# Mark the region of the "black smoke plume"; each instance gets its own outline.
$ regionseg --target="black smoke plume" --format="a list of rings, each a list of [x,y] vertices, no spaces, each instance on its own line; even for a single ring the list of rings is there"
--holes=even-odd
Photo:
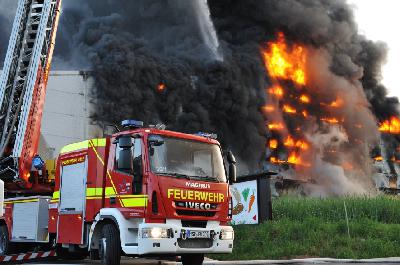
[[[224,61],[216,61],[212,56],[209,49],[202,40],[196,17],[198,11],[192,1],[182,0],[157,1],[153,0],[66,0],[64,4],[56,48],[54,67],[60,69],[77,69],[87,68],[93,70],[97,108],[94,119],[101,123],[117,122],[126,118],[142,119],[147,123],[163,122],[171,129],[187,132],[206,131],[217,133],[225,146],[233,149],[252,171],[257,171],[264,156],[266,139],[269,135],[261,109],[267,96],[264,90],[270,83],[260,55],[260,46],[275,38],[277,31],[283,31],[290,42],[302,43],[327,50],[332,58],[331,71],[353,82],[360,79],[371,109],[379,120],[398,114],[398,99],[387,97],[387,89],[380,84],[382,64],[386,57],[386,46],[380,43],[375,43],[359,35],[351,7],[343,0],[208,0],[210,11],[221,45]],[[0,55],[4,55],[5,48],[3,39],[6,32],[0,35]],[[4,27],[4,17],[0,17],[0,34]],[[164,84],[166,89],[158,91],[158,84]],[[11,0],[0,0],[1,7]]]

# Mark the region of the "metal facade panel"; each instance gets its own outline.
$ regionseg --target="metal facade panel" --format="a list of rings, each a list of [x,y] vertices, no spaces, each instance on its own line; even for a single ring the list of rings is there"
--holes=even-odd
[[[87,73],[75,71],[56,71],[51,73],[48,85],[41,132],[46,142],[47,146],[43,146],[43,141],[41,148],[51,150],[55,157],[59,153],[62,147],[72,143],[79,142],[87,139],[96,138],[103,135],[101,129],[97,126],[92,124],[90,116],[94,113],[93,98],[90,93],[93,85],[93,79],[88,77]]]

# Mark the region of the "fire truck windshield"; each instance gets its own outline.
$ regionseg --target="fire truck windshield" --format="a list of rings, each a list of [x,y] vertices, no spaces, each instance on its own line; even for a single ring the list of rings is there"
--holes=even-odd
[[[166,137],[156,135],[149,136],[149,148],[150,164],[152,172],[158,175],[164,175],[174,177],[179,177],[198,180],[218,182],[226,182],[226,178],[221,151],[218,145],[176,138]]]

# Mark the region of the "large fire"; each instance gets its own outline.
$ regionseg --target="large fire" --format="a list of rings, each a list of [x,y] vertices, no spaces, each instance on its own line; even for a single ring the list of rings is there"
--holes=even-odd
[[[369,188],[371,176],[375,172],[373,166],[381,163],[377,162],[386,160],[385,155],[372,157],[373,150],[379,142],[376,125],[376,119],[371,110],[368,100],[359,84],[348,78],[334,73],[331,66],[334,60],[326,50],[290,40],[282,32],[277,34],[276,38],[262,46],[260,53],[267,73],[269,85],[265,89],[265,103],[261,110],[266,121],[267,135],[265,158],[269,167],[273,170],[281,172],[282,176],[299,180],[313,180],[319,185],[337,181],[337,185],[342,187],[354,181],[348,190],[358,190],[353,187]],[[380,133],[400,135],[400,117],[392,117],[378,124]],[[393,155],[392,161],[400,164],[400,154]],[[358,182],[355,178],[365,178],[365,183]]]
[[[268,128],[276,137],[268,141],[267,146],[272,150],[279,152],[280,148],[287,150],[287,154],[278,158],[279,154],[273,154],[268,158],[271,163],[278,164],[286,163],[302,167],[310,165],[304,162],[303,156],[309,149],[309,143],[302,137],[295,137],[291,135],[284,120],[284,115],[289,115],[293,117],[301,116],[304,119],[308,117],[308,111],[304,109],[295,107],[298,103],[305,104],[310,104],[311,100],[310,96],[304,92],[295,96],[284,86],[284,81],[290,81],[301,90],[306,83],[306,50],[303,46],[296,44],[289,47],[286,42],[285,37],[283,33],[278,33],[277,41],[268,43],[268,47],[262,50],[262,53],[267,71],[272,79],[273,84],[267,89],[268,98],[267,103],[262,109],[268,120]],[[298,127],[295,132],[302,131]]]
[[[390,119],[385,121],[380,124],[379,131],[383,132],[384,133],[396,134],[400,134],[400,119],[397,117],[391,117]]]
[[[290,49],[286,43],[285,37],[282,32],[278,34],[278,41],[269,43],[268,49],[262,51],[264,58],[265,65],[268,70],[269,74],[272,78],[287,80],[291,80],[296,83],[302,85],[306,85],[306,76],[305,72],[306,60],[306,50],[300,45],[294,45]]]

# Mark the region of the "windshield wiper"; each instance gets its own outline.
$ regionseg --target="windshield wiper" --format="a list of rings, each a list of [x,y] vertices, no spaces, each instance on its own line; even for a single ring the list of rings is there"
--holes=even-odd
[[[189,180],[191,180],[191,176],[185,174],[175,173],[169,173],[159,172],[161,173],[156,173],[156,175],[169,176],[173,176],[179,178],[185,178]]]
[[[191,177],[201,180],[205,180],[215,182],[219,182],[219,180],[217,178],[208,176],[191,176]]]

